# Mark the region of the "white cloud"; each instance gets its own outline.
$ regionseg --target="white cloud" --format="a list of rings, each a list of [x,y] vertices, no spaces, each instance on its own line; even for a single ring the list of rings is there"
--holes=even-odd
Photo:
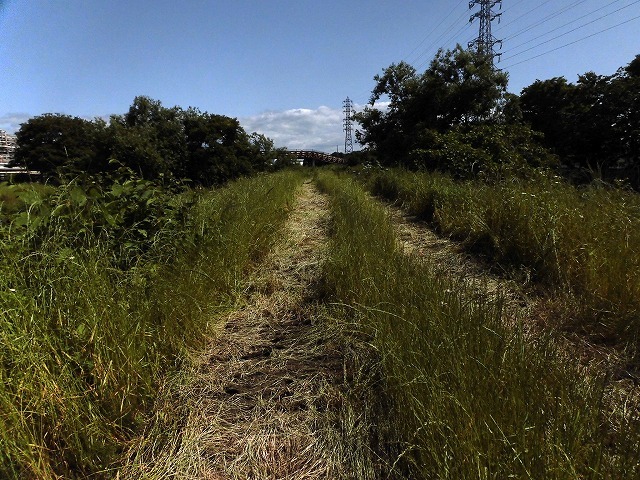
[[[269,111],[257,115],[239,119],[246,131],[251,132],[255,131],[265,135],[273,140],[278,147],[286,147],[291,150],[298,149],[317,150],[330,153],[335,151],[337,145],[344,146],[343,119],[342,111],[324,106],[314,109],[308,109],[304,108],[281,111]]]
[[[257,132],[265,135],[273,140],[277,147],[286,147],[291,150],[299,149],[316,150],[331,153],[336,151],[336,146],[343,152],[345,140],[345,134],[343,128],[344,115],[342,110],[325,106],[321,106],[315,109],[300,108],[283,111],[269,111],[257,115],[238,119],[247,132]],[[361,147],[355,143],[355,131],[359,126],[354,123],[354,150]],[[387,103],[375,104],[376,108],[386,109]],[[356,111],[364,110],[364,105],[353,105]]]
[[[20,124],[26,122],[32,116],[25,113],[9,113],[4,115],[0,115],[0,129],[12,134],[16,132],[20,128]]]

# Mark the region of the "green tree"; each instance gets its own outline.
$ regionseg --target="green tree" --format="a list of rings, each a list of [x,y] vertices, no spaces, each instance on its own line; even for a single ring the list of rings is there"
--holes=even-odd
[[[406,163],[411,151],[416,148],[416,139],[426,130],[444,132],[455,126],[497,122],[502,118],[506,95],[507,75],[494,69],[488,57],[479,53],[463,49],[459,45],[453,50],[446,51],[440,50],[424,74],[418,74],[414,68],[404,62],[393,64],[373,79],[377,82],[368,105],[363,111],[356,114],[355,119],[362,127],[355,133],[359,142],[369,148],[376,150],[384,163]],[[384,111],[375,107],[375,102],[388,100],[388,108]]]
[[[256,169],[252,163],[252,150],[248,136],[235,118],[201,112],[197,109],[191,108],[184,113],[184,124],[187,148],[186,177],[197,184],[208,186],[220,184],[243,175],[253,174]]]
[[[283,150],[275,148],[273,140],[265,136],[265,135],[255,132],[249,135],[248,140],[250,145],[253,168],[259,171],[264,171],[273,167],[276,162],[283,154]]]
[[[179,107],[167,108],[162,106],[161,102],[145,96],[138,96],[134,100],[127,113],[123,115],[112,115],[108,131],[111,157],[115,158],[136,172],[143,178],[151,180],[172,176],[180,178],[184,175],[184,166],[186,159],[186,142],[183,123],[183,112]]]
[[[572,149],[566,142],[573,134],[573,126],[570,120],[573,115],[573,105],[575,94],[576,85],[569,84],[564,77],[556,77],[545,81],[537,80],[523,90],[520,97],[520,102],[524,120],[535,130],[544,133],[545,144],[561,155],[567,155]]]
[[[17,133],[17,146],[15,158],[13,165],[26,167],[31,170],[40,171],[44,179],[51,179],[63,174],[73,174],[79,172],[93,172],[101,170],[105,165],[106,154],[103,150],[103,141],[105,124],[101,121],[92,122],[81,118],[58,114],[46,114],[34,117],[23,124]]]
[[[216,185],[238,177],[271,168],[277,159],[287,159],[283,151],[275,148],[272,140],[260,134],[247,134],[236,119],[200,111],[194,108],[184,110],[179,107],[166,108],[158,101],[145,96],[137,96],[126,114],[111,116],[109,124],[99,118],[93,121],[57,114],[47,114],[31,119],[23,125],[18,134],[18,148],[14,164],[41,171],[47,179],[67,173],[75,174],[84,173],[92,174],[110,171],[120,165],[126,167],[145,180],[160,181],[186,179],[197,185]]]
[[[624,68],[624,71],[628,77],[640,77],[640,55],[636,55],[636,57],[632,60],[628,66]]]
[[[532,130],[527,126],[516,124],[481,124],[472,126],[460,125],[451,129],[445,133],[440,133],[434,130],[426,130],[417,143],[423,146],[415,149],[411,153],[414,165],[425,169],[444,171],[458,178],[468,178],[479,177],[488,181],[499,181],[509,177],[525,178],[531,175],[535,169],[544,169],[556,166],[557,158],[546,150],[539,141],[541,134]]]
[[[569,83],[562,77],[543,81],[538,80],[523,90],[520,99],[524,120],[535,130],[544,133],[544,144],[558,154],[567,174],[575,179],[590,180],[594,172],[607,179],[634,177],[636,185],[640,179],[638,174],[640,142],[640,57],[638,55],[630,64],[611,76],[603,76],[590,72],[580,75],[576,84]]]
[[[621,150],[618,162],[628,174],[634,177],[636,187],[640,186],[640,55],[637,55],[629,65],[619,71],[614,78],[609,92],[611,100],[617,104],[613,109],[612,128],[614,132],[612,137],[618,139],[618,144]]]

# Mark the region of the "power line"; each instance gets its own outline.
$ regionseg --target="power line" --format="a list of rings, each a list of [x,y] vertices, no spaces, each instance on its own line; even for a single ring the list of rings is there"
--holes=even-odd
[[[595,19],[584,24],[578,26],[568,31],[544,41],[526,49],[509,56],[504,60],[508,60],[521,55],[538,47],[546,44],[558,39],[594,23],[599,21],[616,13],[635,4],[640,3],[640,0],[637,0],[631,4],[627,5],[605,15],[599,17]],[[531,40],[517,45],[514,49],[528,44],[536,40]],[[552,32],[548,32],[542,35],[546,35]],[[556,29],[551,31],[558,30]]]
[[[420,53],[412,63],[416,62],[427,54],[433,52],[433,47],[435,47],[445,35],[449,34],[463,18],[467,16],[467,11],[465,10],[462,14],[458,16],[450,26],[441,34],[426,48]],[[469,24],[465,24],[463,28],[467,28]],[[449,42],[444,42],[445,45]]]
[[[603,12],[611,6],[618,4],[623,0],[611,0],[606,5],[596,8],[589,13],[583,14],[560,26],[541,34],[535,34],[536,37],[510,48],[511,54],[503,60],[512,60],[533,50],[577,31],[637,4],[640,0],[635,1],[607,13]],[[440,45],[445,46],[455,39],[460,37],[470,26],[469,22],[456,29],[462,19],[466,13],[464,12],[454,19],[426,48],[422,48],[431,37],[451,19],[464,0],[460,0],[455,5],[428,35],[423,38],[409,53],[407,63],[413,64],[417,72],[432,60],[428,58],[416,65],[418,61],[433,51],[433,47],[446,38]],[[577,0],[553,12],[547,14],[542,18],[531,23],[505,37],[504,41],[515,39],[585,3],[588,0]],[[502,69],[513,67],[570,46],[638,19],[640,16],[631,18],[596,32],[520,61],[510,64]],[[541,39],[600,12],[604,13],[592,20],[579,25],[565,32],[543,41]],[[510,26],[553,1],[545,0],[538,5],[515,18],[509,21]],[[470,8],[476,5],[494,5],[501,2],[498,0],[472,0],[470,4]],[[506,6],[502,13],[513,10],[516,6],[523,4],[525,0],[518,0]],[[485,20],[485,27],[491,23],[486,21],[489,17],[486,12],[480,11],[471,18],[480,18]],[[531,47],[515,52],[518,48],[535,43]],[[468,39],[476,44],[480,39],[481,35],[474,39]],[[498,31],[505,31],[505,26],[494,29]],[[492,42],[500,43],[492,37]],[[455,32],[451,36],[447,37],[451,32]],[[367,91],[366,96],[371,92]]]
[[[640,15],[607,28],[589,35],[576,40],[555,48],[534,56],[529,58],[509,65],[503,68],[510,68],[540,57],[575,44],[598,35],[638,19],[640,19]]]
[[[546,0],[537,6],[516,18],[511,20],[512,24],[516,22],[520,19],[527,16],[531,13],[540,8],[548,3],[549,3],[553,0]],[[501,29],[497,29],[498,32]],[[580,1],[584,1],[586,0],[582,0]]]
[[[560,11],[552,16],[545,17],[536,23],[529,26],[505,38],[504,41],[511,40],[544,23],[549,20],[558,16],[565,11]],[[570,22],[547,33],[551,33],[552,32],[576,22],[593,14],[597,12],[605,9],[612,5],[623,0],[613,0],[612,2],[589,13],[575,19]]]
[[[525,0],[520,0],[516,2],[512,4],[511,4],[503,9],[503,13],[504,13],[512,9],[517,6]]]
[[[465,0],[460,0],[459,3],[454,6],[442,21],[426,36],[423,39],[405,58],[410,58],[412,54],[416,52],[426,41],[429,37],[433,35],[433,33],[439,29],[444,23],[454,12]],[[457,21],[453,23],[455,24],[457,22]]]
[[[454,39],[460,35],[466,30],[471,28],[471,24],[467,23],[465,25],[458,30],[444,42],[443,41],[442,45],[449,45],[453,39]],[[415,67],[418,71],[419,70],[426,66],[431,60],[432,59],[427,59],[419,64],[419,65]],[[473,39],[473,37],[469,39],[468,39],[467,43]]]

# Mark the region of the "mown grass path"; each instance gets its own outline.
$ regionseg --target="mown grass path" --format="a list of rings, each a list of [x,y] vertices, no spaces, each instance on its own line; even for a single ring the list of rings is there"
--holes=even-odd
[[[500,297],[505,301],[508,312],[531,310],[535,307],[538,299],[516,282],[492,273],[480,260],[465,252],[461,244],[438,235],[432,231],[426,223],[418,221],[405,213],[398,207],[389,204],[388,210],[396,230],[397,237],[404,251],[419,258],[426,257],[446,275],[459,277],[469,284],[478,295],[494,298]]]
[[[389,214],[396,229],[397,237],[406,253],[420,257],[426,257],[446,274],[461,277],[476,295],[495,299],[500,298],[504,304],[505,322],[521,321],[525,332],[529,333],[532,342],[542,332],[548,333],[549,329],[556,329],[559,322],[552,317],[558,312],[553,299],[542,287],[529,282],[526,275],[521,273],[520,278],[514,279],[512,274],[506,272],[502,275],[481,259],[465,252],[462,244],[436,234],[426,223],[417,220],[396,206],[387,204]],[[614,401],[626,401],[630,398],[640,399],[640,391],[635,373],[629,371],[634,369],[634,365],[629,365],[624,353],[610,346],[594,343],[585,335],[578,331],[558,331],[558,341],[562,344],[561,352],[565,355],[568,362],[582,364],[584,374],[595,373],[607,373],[610,379],[609,389]]]
[[[141,478],[165,478],[246,479],[327,479],[339,477],[343,468],[335,457],[336,422],[340,401],[339,389],[343,382],[343,358],[338,344],[332,341],[317,324],[318,286],[327,240],[328,203],[310,183],[304,183],[280,241],[251,280],[246,305],[228,315],[219,334],[193,362],[193,370],[174,393],[171,402],[184,413],[179,431],[166,433],[172,438],[161,452],[138,455],[136,463],[126,475],[132,473]]]

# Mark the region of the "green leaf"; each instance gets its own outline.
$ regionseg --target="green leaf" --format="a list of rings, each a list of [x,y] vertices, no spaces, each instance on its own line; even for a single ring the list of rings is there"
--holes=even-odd
[[[84,191],[78,186],[74,186],[69,193],[70,198],[72,202],[80,206],[85,205],[87,201],[87,197]]]
[[[114,183],[111,189],[111,193],[116,197],[120,197],[123,193],[125,188],[122,184],[118,183]]]
[[[27,212],[23,212],[16,216],[13,222],[15,226],[25,226],[29,224],[30,217],[28,213]]]
[[[76,329],[76,334],[80,337],[84,337],[87,331],[85,324],[82,323],[78,325],[78,326]]]

